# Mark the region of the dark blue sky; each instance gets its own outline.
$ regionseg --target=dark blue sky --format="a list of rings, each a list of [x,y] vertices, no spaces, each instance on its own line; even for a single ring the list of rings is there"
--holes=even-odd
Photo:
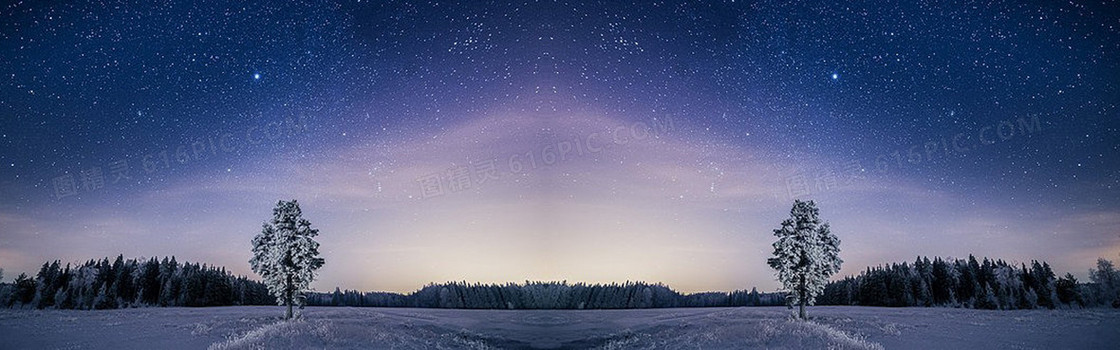
[[[330,252],[327,260],[383,265],[381,274],[351,283],[352,270],[324,270],[327,284],[393,290],[436,279],[658,279],[696,289],[722,289],[768,283],[762,255],[792,198],[816,198],[851,253],[844,271],[916,255],[998,255],[1012,259],[1044,259],[1079,273],[1096,257],[1120,253],[1120,139],[1118,132],[1120,11],[1109,1],[886,4],[879,2],[658,2],[638,5],[588,2],[473,3],[329,2],[313,5],[203,1],[193,2],[18,3],[0,10],[0,197],[0,267],[29,270],[46,259],[77,260],[112,254],[189,256],[247,271],[247,243],[275,199],[295,197],[310,203],[313,222],[338,231],[334,243],[367,250]],[[643,239],[662,259],[637,266],[672,266],[645,271],[609,256],[639,257],[623,248],[585,253],[559,242],[595,227],[524,236],[526,231],[573,219],[542,214],[568,211],[587,222],[642,222],[654,216],[685,223],[646,236],[641,227],[622,224],[613,238]],[[673,128],[641,148],[634,143],[525,175],[511,172],[510,155],[541,152],[572,138],[591,144],[598,130],[617,131],[658,122],[671,119]],[[503,171],[488,187],[476,182],[467,195],[430,197],[422,193],[423,175],[496,157]],[[406,224],[430,216],[449,218],[447,230],[484,221],[503,234],[525,239],[495,252],[479,246],[450,255],[448,246],[416,242],[449,242],[440,227]],[[368,258],[396,254],[493,256],[493,263],[444,275]],[[570,255],[619,268],[601,276],[562,262]],[[688,281],[700,266],[744,262],[748,264]],[[519,202],[517,220],[493,214]],[[527,246],[548,252],[547,258],[520,257]],[[681,241],[700,242],[678,255],[670,254]],[[454,236],[470,242],[472,230]],[[410,271],[417,280],[392,277]]]

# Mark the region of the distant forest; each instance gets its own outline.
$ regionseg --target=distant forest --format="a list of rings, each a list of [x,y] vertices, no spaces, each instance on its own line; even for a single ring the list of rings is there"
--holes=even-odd
[[[985,309],[1021,309],[1106,306],[1120,307],[1120,274],[1109,260],[1099,259],[1096,269],[1090,269],[1090,283],[1081,283],[1070,273],[1057,279],[1049,264],[1037,261],[1017,266],[1004,261],[985,258],[979,261],[972,254],[966,259],[944,260],[940,258],[919,257],[911,265],[905,262],[870,268],[856,276],[851,276],[829,283],[817,301],[817,305],[851,305],[874,306],[940,306]]]
[[[912,263],[905,262],[868,268],[859,274],[830,282],[816,301],[816,305],[911,306],[956,307],[991,309],[1072,308],[1105,306],[1120,307],[1120,274],[1111,261],[1099,259],[1087,282],[1081,282],[1068,273],[1058,279],[1047,262],[1033,261],[1029,264],[1012,264],[1000,259],[978,259],[970,255],[967,259],[918,258]],[[0,283],[0,307],[18,308],[91,309],[174,306],[277,305],[264,284],[243,276],[236,276],[222,268],[189,262],[180,263],[173,257],[138,260],[119,257],[90,260],[78,266],[63,265],[58,261],[45,263],[34,278],[22,273],[10,283]],[[494,309],[606,309],[696,307],[763,306],[785,305],[784,293],[751,291],[711,292],[683,294],[664,285],[639,282],[596,284],[527,281],[523,284],[469,284],[465,282],[430,284],[412,293],[341,291],[307,293],[306,305],[327,306]]]
[[[141,261],[118,256],[115,260],[91,260],[79,266],[61,265],[59,261],[44,263],[35,279],[21,273],[12,283],[0,284],[0,306],[22,308],[91,309],[108,309],[147,306],[217,306],[240,305],[276,305],[275,301],[262,283],[240,276],[235,276],[221,268],[188,262],[178,263],[174,257]]]
[[[557,282],[533,282],[527,281],[523,284],[469,284],[465,282],[451,282],[440,284],[430,284],[410,294],[379,292],[342,291],[337,289],[332,293],[313,293],[308,295],[307,305],[325,306],[392,307],[491,309],[610,309],[696,307],[762,306],[785,305],[784,293],[761,293],[754,289],[750,291],[740,290],[729,292],[709,292],[682,294],[664,285],[635,282],[604,284],[593,284]]]

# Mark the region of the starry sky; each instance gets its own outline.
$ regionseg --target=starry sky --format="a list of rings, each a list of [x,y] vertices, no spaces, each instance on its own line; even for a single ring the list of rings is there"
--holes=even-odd
[[[1067,2],[856,2],[703,1],[626,4],[618,2],[466,2],[329,1],[317,3],[198,1],[9,2],[0,12],[0,261],[8,279],[50,260],[77,261],[106,256],[168,256],[216,264],[249,276],[250,242],[278,199],[299,199],[306,217],[319,229],[325,266],[313,288],[410,291],[430,282],[454,280],[493,282],[535,280],[663,282],[683,291],[778,288],[766,260],[775,229],[796,199],[814,199],[841,242],[844,276],[884,262],[911,261],[917,256],[992,256],[1018,262],[1040,259],[1082,278],[1097,257],[1120,258],[1120,60],[1120,14],[1114,2],[1076,0]]]

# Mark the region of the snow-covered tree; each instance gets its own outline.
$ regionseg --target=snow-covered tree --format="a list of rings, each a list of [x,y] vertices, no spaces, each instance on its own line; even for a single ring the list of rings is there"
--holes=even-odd
[[[293,303],[303,307],[304,293],[315,276],[315,271],[323,266],[324,260],[319,257],[318,244],[313,238],[318,235],[318,230],[311,228],[311,223],[302,217],[302,213],[296,200],[291,201],[279,201],[273,211],[273,219],[263,224],[262,232],[253,238],[253,256],[249,261],[254,271],[260,275],[271,293],[277,298],[278,304],[287,306],[286,318],[291,319]]]
[[[1094,287],[1097,300],[1102,304],[1106,306],[1120,307],[1120,271],[1116,270],[1112,262],[1103,258],[1099,258],[1097,262],[1097,269],[1090,269],[1089,274],[1090,280],[1094,283]]]
[[[1071,307],[1080,307],[1084,306],[1084,301],[1079,289],[1079,284],[1076,278],[1072,274],[1068,273],[1056,282],[1056,293],[1058,298],[1061,303],[1067,304]]]
[[[815,297],[821,294],[831,275],[839,271],[842,261],[839,257],[839,239],[830,232],[829,224],[820,222],[818,209],[813,201],[795,200],[788,219],[784,220],[779,228],[772,232],[779,239],[773,244],[775,257],[768,259],[769,266],[777,270],[777,277],[789,295],[787,299],[790,304],[799,306],[799,318],[805,319],[805,305],[813,305]]]
[[[975,306],[978,309],[998,309],[999,307],[998,301],[993,290],[989,284],[985,283],[980,293]],[[1032,291],[1028,291],[1028,295],[1034,295]],[[1032,301],[1036,307],[1037,303],[1036,301]],[[1033,296],[1037,300],[1037,295]]]

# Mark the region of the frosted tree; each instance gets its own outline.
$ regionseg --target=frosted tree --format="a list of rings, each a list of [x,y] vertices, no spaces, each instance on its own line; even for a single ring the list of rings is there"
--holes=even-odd
[[[788,293],[787,302],[791,305],[799,305],[799,318],[806,319],[805,306],[813,304],[816,296],[821,295],[829,277],[839,271],[842,261],[839,257],[839,239],[830,232],[829,224],[820,222],[818,209],[813,201],[795,200],[788,219],[784,220],[779,228],[772,232],[778,239],[774,244],[774,257],[768,259],[769,266],[777,270],[776,277]]]
[[[268,222],[264,223],[260,234],[253,238],[253,256],[249,261],[254,271],[261,276],[270,293],[276,297],[279,305],[287,306],[286,319],[292,319],[293,303],[301,307],[305,299],[304,292],[315,277],[315,271],[323,266],[324,260],[319,257],[318,244],[313,238],[318,235],[318,230],[311,228],[311,223],[302,217],[302,213],[296,200],[290,201],[279,201],[273,211],[273,218]]]
[[[1101,303],[1107,306],[1120,307],[1120,271],[1116,270],[1112,262],[1103,258],[1099,258],[1097,262],[1097,269],[1090,269],[1089,274],[1090,279],[1093,283],[1097,300]]]

